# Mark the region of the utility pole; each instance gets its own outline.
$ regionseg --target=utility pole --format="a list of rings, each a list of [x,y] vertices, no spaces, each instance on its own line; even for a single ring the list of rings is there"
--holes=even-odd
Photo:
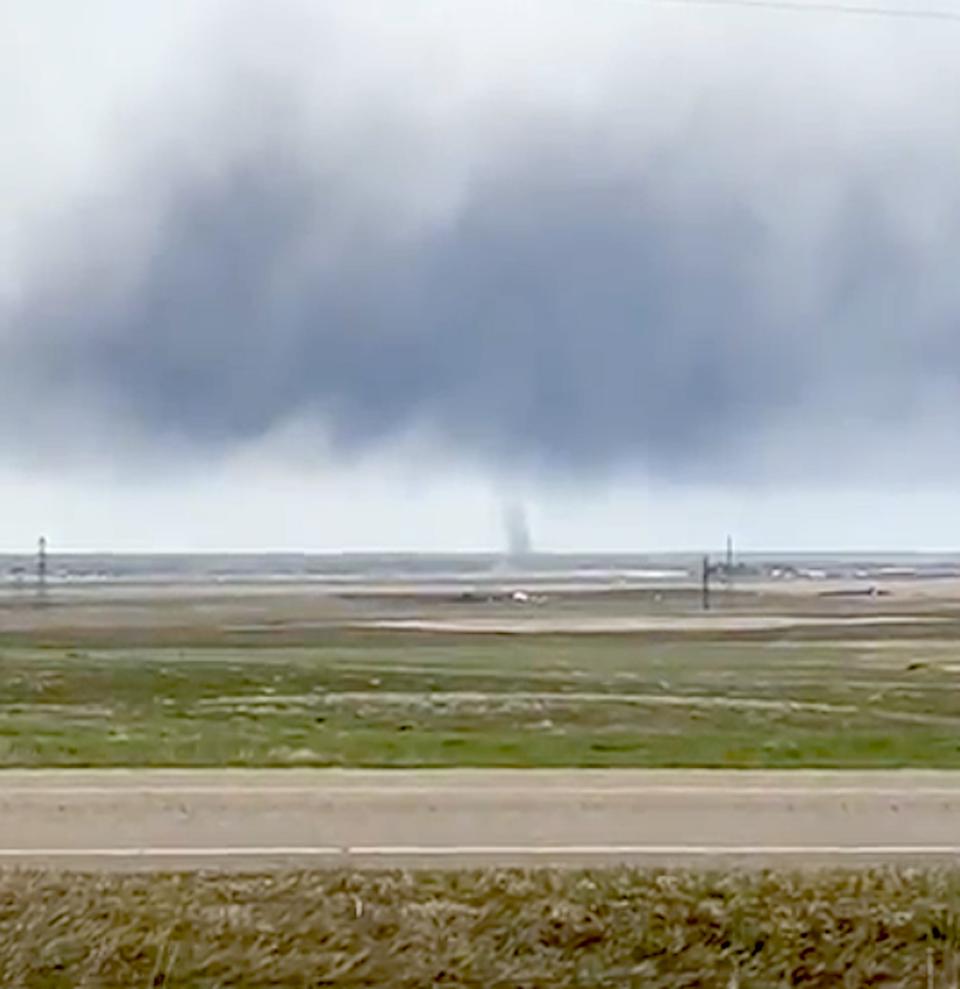
[[[728,534],[726,544],[726,569],[728,576],[731,574],[734,564],[733,538]]]
[[[710,579],[712,572],[712,567],[709,555],[705,555],[702,559],[702,570],[701,574],[702,582],[701,586],[702,596],[702,609],[707,612],[710,608]]]
[[[43,593],[46,589],[48,568],[47,551],[47,541],[45,537],[41,536],[38,542],[38,548],[36,568],[37,584],[38,593]]]

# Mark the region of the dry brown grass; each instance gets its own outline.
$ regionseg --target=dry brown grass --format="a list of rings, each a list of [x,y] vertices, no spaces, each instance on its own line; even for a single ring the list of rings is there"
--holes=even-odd
[[[960,956],[960,870],[789,873],[716,874],[621,871],[490,871],[430,873],[299,873],[254,876],[200,875],[80,875],[22,872],[0,873],[0,985],[32,987],[393,986],[551,987],[558,986],[651,987],[882,986],[955,987]]]

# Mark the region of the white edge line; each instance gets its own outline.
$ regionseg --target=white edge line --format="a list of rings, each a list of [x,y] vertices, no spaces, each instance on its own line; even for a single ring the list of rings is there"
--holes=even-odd
[[[147,859],[152,858],[266,858],[288,857],[309,858],[412,858],[554,856],[614,857],[619,856],[655,857],[768,856],[960,856],[960,845],[779,845],[635,845],[477,846],[365,846],[343,847],[327,846],[169,847],[145,848],[0,848],[0,859],[79,858]]]
[[[467,787],[453,786],[410,787],[398,786],[255,786],[152,786],[148,787],[96,786],[43,787],[39,786],[4,786],[0,783],[0,799],[11,797],[126,797],[159,796],[167,797],[202,796],[221,797],[228,796],[298,796],[324,798],[357,796],[384,798],[410,796],[463,798],[515,796],[536,799],[547,797],[577,798],[582,797],[629,797],[688,796],[721,797],[730,799],[775,797],[800,798],[814,797],[913,798],[960,798],[960,787],[873,788],[865,787],[725,787],[669,786],[573,787],[551,786],[502,787],[492,786]]]

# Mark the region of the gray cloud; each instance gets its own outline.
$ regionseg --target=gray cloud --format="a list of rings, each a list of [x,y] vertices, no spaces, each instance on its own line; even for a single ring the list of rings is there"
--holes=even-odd
[[[243,89],[208,118],[146,141],[147,151],[106,172],[102,207],[64,218],[57,239],[17,302],[0,347],[7,402],[41,392],[62,437],[84,407],[83,429],[110,436],[105,419],[121,419],[142,444],[176,442],[200,455],[232,449],[295,420],[309,423],[342,454],[364,451],[413,429],[470,461],[581,474],[632,464],[671,480],[731,469],[764,477],[794,470],[802,456],[845,470],[866,469],[871,432],[902,430],[903,456],[937,464],[952,451],[930,425],[955,409],[960,291],[952,270],[960,245],[960,222],[951,121],[960,122],[955,96],[936,115],[911,119],[911,107],[944,92],[938,84],[914,80],[895,117],[884,119],[884,87],[865,105],[864,89],[807,89],[813,106],[793,106],[804,94],[803,73],[793,66],[765,93],[733,53],[697,81],[668,76],[664,89],[625,67],[586,107],[566,108],[562,93],[511,105],[509,93],[487,93],[477,109],[464,99],[433,125],[381,81],[362,99],[352,87],[305,99],[303,79]]]

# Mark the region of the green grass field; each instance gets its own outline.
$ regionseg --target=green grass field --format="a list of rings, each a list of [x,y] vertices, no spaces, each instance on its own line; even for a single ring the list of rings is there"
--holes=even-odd
[[[960,645],[950,639],[787,637],[672,638],[666,642],[632,635],[440,635],[332,630],[308,646],[273,648],[259,646],[90,648],[28,643],[0,643],[0,765],[7,766],[499,766],[960,767]]]
[[[561,870],[418,873],[300,873],[253,876],[207,875],[91,875],[0,872],[0,984],[41,989],[146,987],[389,986],[404,989],[425,986],[544,989],[560,986],[728,989],[766,989],[783,986],[954,989],[960,977],[960,873],[941,870],[723,874],[613,870],[594,872]]]

